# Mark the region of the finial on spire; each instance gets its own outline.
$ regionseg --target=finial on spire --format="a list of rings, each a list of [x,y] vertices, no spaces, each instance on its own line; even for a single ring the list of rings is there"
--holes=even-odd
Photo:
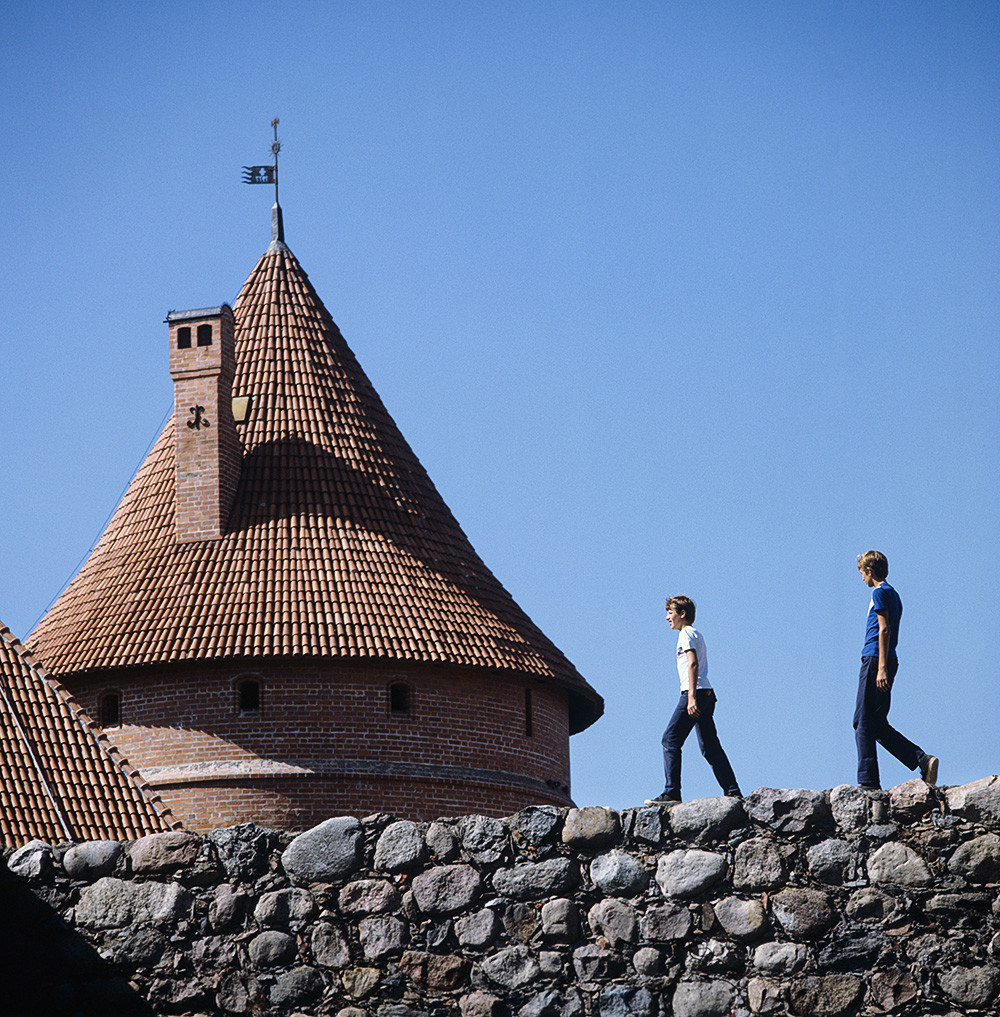
[[[278,138],[277,129],[280,120],[276,117],[270,122],[274,132],[274,139],[271,145],[271,150],[274,160],[273,166],[244,166],[243,182],[249,184],[264,184],[273,183],[275,188],[275,201],[272,211],[272,244],[284,242],[282,213],[278,199],[278,156],[281,149],[281,144]]]

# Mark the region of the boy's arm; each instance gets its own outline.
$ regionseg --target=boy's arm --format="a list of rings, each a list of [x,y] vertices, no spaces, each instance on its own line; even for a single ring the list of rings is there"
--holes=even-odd
[[[696,718],[701,715],[697,703],[696,691],[698,682],[698,663],[697,654],[694,649],[686,649],[688,668],[688,688],[687,692],[688,696],[687,713],[691,716]]]
[[[891,634],[891,630],[888,620],[887,611],[877,611],[878,627],[878,668],[876,684],[880,690],[888,690],[891,686],[887,670],[888,648]]]

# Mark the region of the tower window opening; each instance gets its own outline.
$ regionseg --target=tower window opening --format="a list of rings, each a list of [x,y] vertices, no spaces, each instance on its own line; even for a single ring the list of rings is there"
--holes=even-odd
[[[119,692],[108,692],[101,696],[99,702],[99,716],[101,726],[107,728],[121,725],[121,698]]]
[[[389,709],[391,714],[398,715],[409,715],[411,712],[411,689],[406,683],[400,682],[396,682],[389,685]]]
[[[197,326],[197,345],[200,347],[212,345],[212,325],[205,323]]]
[[[524,711],[525,733],[525,737],[533,737],[532,693],[530,689],[525,689],[524,694]]]
[[[237,685],[238,712],[243,713],[260,711],[260,682],[254,679],[242,679]]]
[[[177,329],[177,349],[186,349],[191,348],[191,328],[187,326],[182,326]]]

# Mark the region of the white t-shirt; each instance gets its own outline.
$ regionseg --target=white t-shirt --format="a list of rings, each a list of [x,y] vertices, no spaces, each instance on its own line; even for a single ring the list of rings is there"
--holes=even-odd
[[[686,693],[688,689],[688,677],[689,671],[687,650],[694,650],[697,656],[698,666],[698,678],[697,689],[708,689],[712,688],[711,684],[708,679],[708,669],[707,650],[704,638],[693,626],[686,626],[678,632],[677,653],[677,665],[680,681],[681,693]]]

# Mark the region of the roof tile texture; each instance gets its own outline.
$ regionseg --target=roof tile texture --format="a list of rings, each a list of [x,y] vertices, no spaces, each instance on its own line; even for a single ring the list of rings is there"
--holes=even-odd
[[[0,844],[15,848],[36,838],[51,843],[67,840],[132,839],[176,828],[180,825],[137,771],[131,767],[96,724],[82,712],[62,686],[44,674],[6,627],[0,624]]]
[[[386,410],[295,257],[283,244],[274,244],[260,260],[236,300],[236,373],[233,396],[251,396],[250,416],[240,433],[243,449],[242,471],[227,531],[218,541],[174,542],[174,421],[160,436],[83,569],[32,634],[28,645],[54,674],[208,658],[311,656],[441,663],[508,670],[563,684],[570,693],[572,731],[586,726],[600,715],[603,701],[523,612],[479,558]]]

